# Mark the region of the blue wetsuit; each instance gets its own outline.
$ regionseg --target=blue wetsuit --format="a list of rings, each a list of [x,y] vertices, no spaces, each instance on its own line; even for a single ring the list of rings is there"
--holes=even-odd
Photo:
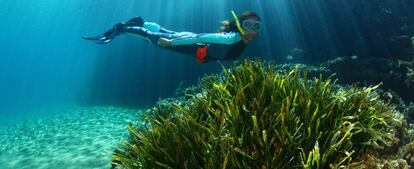
[[[205,57],[200,61],[204,63],[209,61],[220,60],[233,60],[240,56],[243,51],[247,45],[245,43],[242,39],[242,37],[239,32],[211,33],[204,33],[198,34],[191,32],[177,32],[168,30],[155,23],[149,22],[144,22],[142,27],[131,26],[126,28],[125,32],[137,34],[137,30],[142,32],[138,34],[150,41],[154,45],[170,50],[185,54],[188,54],[197,57],[197,50],[201,48],[205,48],[206,50]],[[171,46],[165,47],[159,46],[158,42],[160,38],[165,38],[171,40]]]

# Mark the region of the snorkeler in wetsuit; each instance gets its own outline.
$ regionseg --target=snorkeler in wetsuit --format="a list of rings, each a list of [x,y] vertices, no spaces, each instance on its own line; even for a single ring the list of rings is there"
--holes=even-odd
[[[250,41],[254,39],[257,35],[260,27],[260,18],[256,13],[250,12],[245,12],[238,18],[235,13],[231,11],[234,18],[234,21],[223,21],[223,25],[219,33],[202,33],[198,34],[191,32],[177,32],[166,29],[160,26],[159,24],[145,21],[140,17],[133,18],[125,23],[119,23],[101,35],[92,37],[83,37],[84,39],[94,41],[99,44],[105,44],[110,42],[117,36],[124,33],[136,34],[155,45],[163,48],[181,53],[191,55],[196,57],[198,63],[203,63],[216,60],[234,60],[240,56]]]

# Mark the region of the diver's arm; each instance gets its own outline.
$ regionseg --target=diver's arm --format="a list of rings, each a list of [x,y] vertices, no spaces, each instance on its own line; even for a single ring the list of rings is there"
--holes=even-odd
[[[202,34],[198,34],[195,36],[193,36],[178,38],[171,39],[171,46],[185,45],[189,45],[199,43],[218,44],[223,44],[230,45],[236,43],[242,39],[242,38],[239,33],[232,32],[230,33],[220,33]]]

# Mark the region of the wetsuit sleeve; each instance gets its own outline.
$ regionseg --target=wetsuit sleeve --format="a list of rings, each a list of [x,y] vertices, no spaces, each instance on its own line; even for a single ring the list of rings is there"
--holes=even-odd
[[[201,34],[196,34],[192,36],[187,36],[171,39],[171,44],[172,46],[183,45],[189,45],[199,43],[218,44],[223,44],[230,45],[236,43],[242,39],[240,35],[240,34],[231,32],[233,33],[221,33]]]

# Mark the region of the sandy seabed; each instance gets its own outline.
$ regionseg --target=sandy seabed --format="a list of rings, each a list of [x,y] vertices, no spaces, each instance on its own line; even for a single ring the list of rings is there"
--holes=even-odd
[[[54,169],[58,168],[65,169],[110,168],[111,154],[117,145],[120,145],[128,136],[127,124],[139,120],[139,115],[142,110],[137,110],[109,107],[85,107],[78,108],[46,117],[29,120],[17,121],[8,125],[0,125],[0,169]]]

